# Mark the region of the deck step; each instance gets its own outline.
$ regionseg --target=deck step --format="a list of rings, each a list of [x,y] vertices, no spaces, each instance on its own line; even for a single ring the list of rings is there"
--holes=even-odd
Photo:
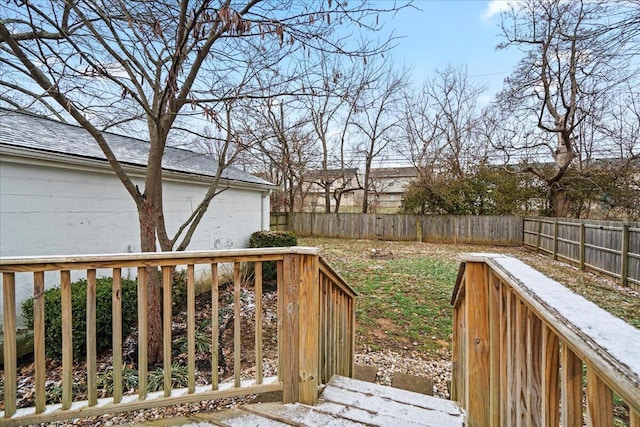
[[[297,404],[267,403],[244,405],[235,410],[209,414],[198,417],[214,425],[239,427],[260,425],[261,426],[380,426],[404,427],[423,426],[443,427],[464,426],[465,414],[455,402],[421,394],[343,377],[334,376],[322,392],[316,404],[312,406]]]

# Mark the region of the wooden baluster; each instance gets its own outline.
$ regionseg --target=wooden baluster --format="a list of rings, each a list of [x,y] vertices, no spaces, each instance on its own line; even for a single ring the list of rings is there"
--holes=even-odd
[[[139,400],[146,400],[148,379],[147,380],[148,360],[147,350],[148,348],[147,294],[147,269],[139,266],[138,271],[137,296],[138,300],[138,386]],[[150,269],[149,269],[153,275],[156,269]]]
[[[121,403],[123,391],[122,376],[123,365],[122,354],[122,290],[121,277],[122,273],[120,268],[113,268],[112,297],[112,318],[113,322],[112,337],[113,361],[113,403]]]
[[[510,335],[508,327],[508,322],[509,314],[507,300],[511,296],[507,288],[509,287],[502,283],[500,285],[500,421],[499,426],[507,426],[507,421],[509,418],[509,413],[510,409],[507,404],[509,393],[509,381],[508,370],[509,360],[508,346]]]
[[[526,399],[527,393],[527,381],[526,356],[527,352],[526,343],[526,308],[520,299],[516,297],[515,302],[515,360],[514,371],[515,371],[516,391],[515,401],[516,407],[516,425],[521,426],[526,418],[527,408],[527,403]]]
[[[587,426],[592,427],[613,427],[613,395],[612,391],[590,366],[587,366],[587,383],[586,398],[587,420]]]
[[[86,346],[87,356],[86,360],[87,374],[87,386],[88,406],[95,406],[97,403],[97,349],[96,326],[96,269],[89,269],[87,273],[86,313]]]
[[[16,409],[17,367],[16,330],[16,314],[15,291],[15,273],[2,273],[3,279],[3,301],[4,307],[3,316],[4,346],[4,405],[5,403],[4,413],[5,419],[15,415]]]
[[[519,398],[518,390],[517,386],[518,382],[519,373],[516,369],[516,349],[517,345],[516,334],[516,300],[513,292],[509,289],[506,296],[507,298],[507,380],[508,384],[507,405],[508,416],[505,421],[505,425],[510,426],[515,426],[517,418],[517,402]]]
[[[500,355],[501,329],[501,312],[500,305],[501,301],[500,292],[500,280],[492,273],[490,273],[489,280],[489,359],[489,421],[491,426],[495,426],[499,425],[500,417],[500,382],[501,360]]]
[[[195,317],[195,273],[193,264],[189,264],[187,267],[187,323],[188,345],[188,393],[192,395],[195,391],[195,336],[196,332]]]
[[[527,380],[528,386],[528,400],[527,404],[528,424],[535,427],[541,426],[542,418],[542,403],[544,390],[542,386],[543,366],[544,355],[542,351],[542,344],[543,322],[532,311],[528,311],[527,324],[527,370],[528,376]]]
[[[556,334],[546,324],[542,324],[542,388],[543,395],[541,413],[543,426],[558,426],[560,421],[559,404],[559,370],[560,366],[559,344],[559,340]]]
[[[241,387],[241,380],[240,376],[241,366],[241,315],[240,306],[241,286],[240,267],[240,263],[236,262],[234,264],[234,387]]]
[[[72,403],[73,371],[72,323],[72,298],[70,272],[69,270],[64,270],[60,272],[61,276],[61,306],[62,328],[62,404],[61,408],[65,410],[70,408]]]
[[[262,262],[258,261],[254,263],[255,295],[255,349],[256,371],[256,384],[262,384],[263,380],[263,327],[262,304]]]
[[[163,312],[162,320],[163,324],[163,365],[164,383],[163,387],[165,398],[171,395],[171,387],[172,368],[171,364],[172,358],[172,289],[173,283],[172,270],[172,266],[162,266]]]
[[[580,427],[583,425],[582,420],[582,361],[566,344],[562,343],[561,350],[561,405],[562,409],[561,418],[561,423],[563,427]]]
[[[35,403],[36,413],[40,413],[44,412],[46,405],[46,395],[45,390],[46,378],[45,335],[45,325],[44,321],[45,311],[45,290],[44,271],[34,272],[34,302],[33,306],[34,314],[34,356],[35,378]]]
[[[218,264],[211,264],[211,302],[212,306],[211,319],[212,337],[211,335],[212,345],[211,363],[212,369],[212,390],[217,390],[219,379],[218,380],[219,362],[218,358],[219,350],[219,299]]]

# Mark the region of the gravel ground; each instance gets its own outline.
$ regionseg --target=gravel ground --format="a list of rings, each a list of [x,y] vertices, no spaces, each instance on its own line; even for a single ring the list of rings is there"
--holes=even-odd
[[[449,392],[448,385],[451,379],[452,363],[450,360],[426,360],[422,359],[420,354],[415,353],[407,357],[391,351],[385,351],[383,352],[369,352],[355,355],[355,362],[361,365],[377,367],[376,383],[384,385],[390,386],[394,373],[399,372],[422,377],[430,378],[433,382],[433,388],[434,396],[447,399],[449,398]]]

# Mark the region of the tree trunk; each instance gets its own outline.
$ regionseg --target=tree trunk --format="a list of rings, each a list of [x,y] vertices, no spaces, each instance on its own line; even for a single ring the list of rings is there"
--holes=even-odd
[[[565,190],[561,188],[558,182],[552,182],[549,187],[549,212],[550,216],[555,217],[567,217],[570,211],[571,202],[569,197]]]
[[[147,267],[146,271],[147,275],[147,319],[148,329],[147,334],[148,340],[147,351],[148,365],[152,366],[162,361],[163,334],[162,331],[162,320],[161,289],[158,270],[152,267]],[[141,244],[141,248],[142,252],[156,252],[156,228],[157,216],[155,215],[154,208],[150,202],[145,200],[141,205],[138,211],[139,217]]]
[[[330,213],[331,211],[331,197],[330,186],[331,186],[326,180],[324,183],[323,181],[325,196],[324,194],[325,202],[325,213]]]

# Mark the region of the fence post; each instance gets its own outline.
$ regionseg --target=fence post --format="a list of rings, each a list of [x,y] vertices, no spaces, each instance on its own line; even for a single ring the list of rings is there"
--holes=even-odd
[[[628,260],[629,238],[629,224],[625,222],[622,226],[622,238],[621,261],[621,270],[620,274],[621,280],[621,286],[628,286]]]
[[[557,217],[554,222],[553,241],[553,259],[557,261],[558,243],[558,229],[559,227]]]
[[[313,404],[317,400],[319,379],[319,314],[318,255],[286,254],[283,260],[283,275],[282,290],[279,289],[279,297],[282,296],[282,312],[281,325],[283,342],[279,344],[279,356],[283,370],[281,374],[283,385],[283,403],[289,403],[300,402],[306,404]]]
[[[579,262],[580,270],[584,270],[585,268],[585,226],[584,222],[580,222],[580,232],[579,253]]]
[[[539,217],[537,220],[537,234],[536,249],[536,253],[539,253],[540,251],[541,238],[542,226],[542,221]]]
[[[420,215],[416,216],[416,241],[418,242],[422,242],[422,216],[418,216]]]

